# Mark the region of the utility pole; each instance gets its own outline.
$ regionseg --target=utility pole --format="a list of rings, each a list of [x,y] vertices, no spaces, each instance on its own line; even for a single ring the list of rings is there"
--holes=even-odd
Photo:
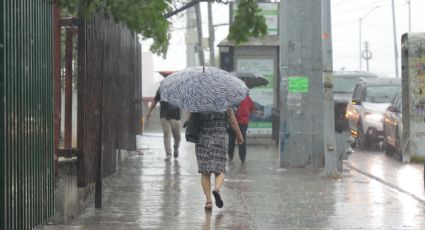
[[[334,81],[333,76],[332,43],[331,20],[331,7],[330,0],[322,0],[322,38],[323,78],[323,129],[324,143],[325,165],[326,174],[331,175],[337,173],[338,169],[337,166],[339,159],[336,149],[335,131],[334,112],[333,87]]]
[[[201,13],[200,6],[200,2],[198,2],[195,6],[196,22],[197,26],[198,40],[197,53],[198,51],[199,62],[200,66],[205,66],[204,52],[203,49],[202,41],[203,37],[202,28]]]
[[[360,16],[359,21],[359,70],[362,70],[362,19]]]
[[[381,6],[377,5],[373,7],[368,11],[363,16],[359,17],[359,50],[359,70],[362,70],[362,52],[363,54],[362,45],[362,20],[376,9],[380,7]]]
[[[280,55],[281,83],[280,87],[281,97],[280,108],[281,110],[279,147],[280,149],[280,167],[304,167],[310,165],[317,167],[324,167],[324,148],[323,125],[324,117],[323,109],[322,52],[321,5],[321,1],[303,0],[280,0],[280,29],[281,33],[280,46]]]
[[[408,5],[408,32],[411,33],[411,0],[406,0],[406,2]]]
[[[196,19],[194,7],[191,7],[187,9],[186,14],[186,28],[187,26],[185,38],[186,44],[186,63],[187,67],[196,66],[198,66],[197,61],[196,53],[198,41],[197,40],[197,33],[195,29],[196,27]],[[192,0],[188,0],[186,1],[190,1]]]
[[[215,66],[215,49],[214,45],[215,37],[215,33],[213,24],[212,9],[212,2],[209,1],[208,4],[208,17],[209,35],[209,39],[210,57],[210,66]]]
[[[394,46],[395,68],[395,72],[396,78],[399,78],[399,71],[398,58],[398,54],[397,37],[396,32],[395,17],[395,13],[394,0],[392,0],[392,12],[393,30]]]
[[[369,71],[369,60],[372,59],[373,55],[369,48],[369,44],[366,40],[364,47],[365,45],[365,49],[362,53],[362,58],[366,60],[366,69],[368,73]]]

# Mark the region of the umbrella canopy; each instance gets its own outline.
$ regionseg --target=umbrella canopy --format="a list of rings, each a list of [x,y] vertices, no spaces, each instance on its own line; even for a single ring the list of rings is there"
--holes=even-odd
[[[161,100],[162,100],[179,107],[189,112],[220,112],[224,111],[231,106],[237,106],[247,95],[249,90],[246,86],[244,82],[228,72],[214,67],[193,67],[173,73],[162,81],[160,87]]]
[[[164,78],[175,72],[176,71],[158,71]]]
[[[252,89],[252,88],[260,86],[264,86],[270,83],[269,82],[263,75],[253,72],[232,72],[234,75],[244,81],[248,88]]]

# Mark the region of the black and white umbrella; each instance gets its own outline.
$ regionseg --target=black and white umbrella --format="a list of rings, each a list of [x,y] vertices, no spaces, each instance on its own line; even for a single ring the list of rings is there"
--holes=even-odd
[[[246,86],[244,82],[228,72],[214,67],[191,67],[184,70],[176,72],[170,75],[161,82],[160,88],[161,100],[179,107],[188,112],[220,112],[224,111],[229,107],[237,106],[247,95],[249,90]]]

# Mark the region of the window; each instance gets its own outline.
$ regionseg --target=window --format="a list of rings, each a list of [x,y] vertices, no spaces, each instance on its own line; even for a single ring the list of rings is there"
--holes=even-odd
[[[354,91],[353,95],[353,99],[360,99],[360,95],[361,87],[360,85],[356,85]]]
[[[391,101],[396,93],[400,92],[401,88],[399,85],[384,85],[380,86],[376,85],[378,86],[368,86],[366,89],[364,100],[365,102],[378,103],[391,103]]]

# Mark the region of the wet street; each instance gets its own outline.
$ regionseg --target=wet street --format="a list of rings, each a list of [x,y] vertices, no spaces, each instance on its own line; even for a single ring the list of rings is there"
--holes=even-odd
[[[394,160],[393,164],[400,168],[393,170],[399,176],[386,175],[387,159],[383,153],[373,153],[369,156],[364,153],[354,153],[348,162],[341,179],[332,179],[321,177],[322,170],[309,168],[297,169],[280,169],[277,148],[273,146],[248,146],[247,161],[243,166],[237,158],[227,165],[226,180],[221,192],[224,200],[224,207],[220,209],[214,206],[212,212],[204,211],[205,199],[201,188],[193,145],[183,141],[179,159],[164,162],[162,139],[161,133],[146,133],[139,137],[139,147],[144,154],[132,153],[127,160],[122,160],[115,174],[104,180],[104,194],[103,209],[95,210],[93,204],[66,226],[60,225],[47,225],[40,228],[46,230],[66,229],[108,230],[141,229],[425,229],[425,206],[423,190],[423,182],[414,180],[414,174],[418,179],[422,165],[414,165],[406,168]],[[367,174],[368,170],[372,173],[381,173],[382,181]],[[406,184],[402,189],[397,189],[398,184]],[[391,181],[386,184],[385,180]]]

